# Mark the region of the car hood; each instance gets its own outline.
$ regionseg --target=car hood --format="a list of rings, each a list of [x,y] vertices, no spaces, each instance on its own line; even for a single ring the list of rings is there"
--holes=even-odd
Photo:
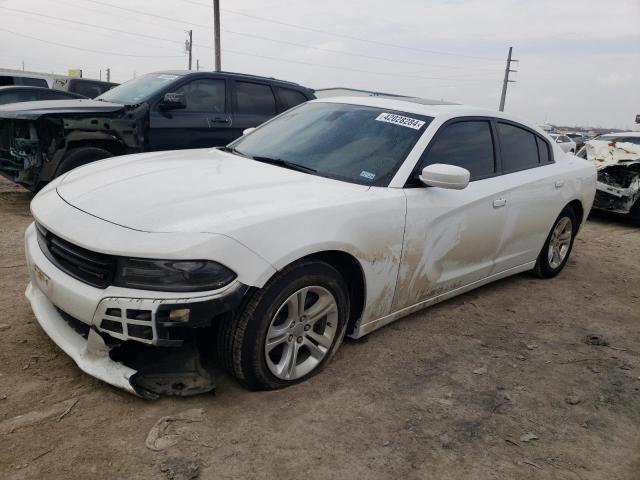
[[[357,197],[369,187],[325,178],[263,163],[214,149],[203,149],[130,155],[96,162],[69,172],[57,186],[58,195],[69,204],[91,215],[128,228],[148,232],[205,232],[231,235],[234,230],[305,210],[312,210],[347,202],[349,197]]]
[[[72,99],[70,100],[58,100],[38,101],[14,103],[0,106],[0,118],[36,119],[44,115],[96,113],[96,114],[116,112],[123,109],[125,105],[88,99]]]

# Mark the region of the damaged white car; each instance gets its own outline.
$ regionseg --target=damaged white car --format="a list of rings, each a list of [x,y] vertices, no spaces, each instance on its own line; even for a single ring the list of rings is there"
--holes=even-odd
[[[578,156],[594,163],[598,171],[597,191],[594,203],[594,208],[625,214],[640,219],[640,132],[625,132],[612,134],[602,135],[593,140],[587,141],[584,147],[578,152]]]
[[[111,384],[151,399],[161,394],[187,395],[213,389],[208,360],[213,358],[250,389],[275,389],[305,380],[326,366],[346,335],[357,338],[420,309],[501,278],[529,270],[544,279],[558,274],[567,262],[575,236],[593,204],[596,176],[594,165],[561,151],[542,131],[507,114],[455,105],[430,105],[417,101],[370,98],[343,98],[308,102],[278,116],[224,148],[140,154],[105,160],[72,171],[49,184],[31,202],[35,221],[26,232],[26,252],[31,280],[26,292],[40,326],[84,371]]]

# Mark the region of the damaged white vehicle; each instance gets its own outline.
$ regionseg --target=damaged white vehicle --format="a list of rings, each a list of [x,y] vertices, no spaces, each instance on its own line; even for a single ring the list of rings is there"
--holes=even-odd
[[[31,202],[35,221],[26,232],[26,252],[31,280],[26,292],[40,326],[84,371],[111,384],[151,399],[161,394],[185,395],[213,389],[207,361],[213,357],[244,385],[252,389],[275,389],[305,380],[326,366],[346,335],[357,338],[420,309],[501,278],[529,270],[546,279],[559,273],[568,260],[576,233],[590,211],[595,193],[595,166],[563,151],[540,130],[507,114],[455,105],[429,105],[416,101],[373,98],[343,98],[309,102],[278,116],[224,148],[140,154],[105,160],[72,171],[49,184]]]
[[[597,191],[594,203],[594,208],[630,215],[635,218],[640,219],[640,132],[624,132],[612,134],[602,135],[593,140],[587,141],[584,147],[578,152],[578,156],[592,162],[596,167],[598,171]]]

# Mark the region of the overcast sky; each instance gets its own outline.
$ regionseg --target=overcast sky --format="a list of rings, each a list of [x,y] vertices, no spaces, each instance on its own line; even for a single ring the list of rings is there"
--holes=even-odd
[[[513,46],[517,72],[507,94],[506,110],[532,121],[631,129],[639,129],[633,122],[640,109],[640,0],[559,0],[377,0],[373,1],[353,0],[222,0],[222,69],[287,79],[314,88],[340,86],[443,99],[497,109],[508,46]],[[208,0],[0,0],[0,67],[20,69],[22,60],[27,70],[64,73],[70,68],[82,68],[85,76],[97,78],[109,66],[114,81],[123,82],[135,75],[165,69],[186,68],[187,58],[184,50],[185,30],[194,29],[194,58],[199,59],[201,69],[213,69],[212,1]],[[262,19],[307,27],[299,28]],[[71,49],[64,44],[88,50]]]

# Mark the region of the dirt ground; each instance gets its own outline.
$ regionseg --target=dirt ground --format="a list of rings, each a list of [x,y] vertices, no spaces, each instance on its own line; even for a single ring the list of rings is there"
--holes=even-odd
[[[630,479],[640,479],[640,225],[610,215],[594,214],[576,241],[572,258],[561,276],[544,282],[524,274],[500,281],[411,316],[357,341],[346,341],[326,371],[305,383],[282,391],[254,393],[242,389],[229,377],[219,374],[217,395],[145,401],[110,387],[80,372],[76,366],[40,329],[23,294],[28,279],[23,254],[23,232],[31,220],[28,207],[31,195],[0,179],[0,479],[166,478],[171,479],[279,478],[332,479]],[[584,338],[593,334],[604,336],[609,346],[585,344]]]

